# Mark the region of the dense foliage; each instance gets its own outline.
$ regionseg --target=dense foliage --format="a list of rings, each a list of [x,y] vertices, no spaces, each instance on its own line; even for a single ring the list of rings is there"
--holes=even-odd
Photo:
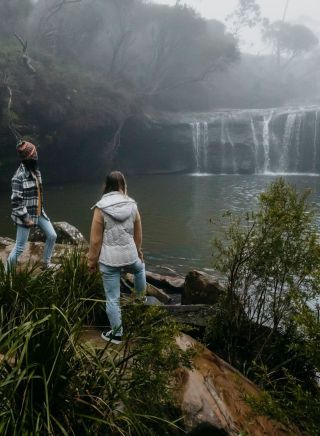
[[[6,274],[0,264],[0,298],[1,302],[0,321],[0,431],[1,435],[92,434],[103,435],[107,434],[136,435],[174,434],[179,426],[173,401],[174,373],[181,365],[190,365],[190,352],[182,352],[175,343],[175,335],[179,333],[177,326],[161,309],[128,302],[124,311],[124,324],[127,334],[123,345],[115,349],[111,344],[104,346],[88,342],[84,333],[84,324],[90,322],[101,323],[105,316],[103,308],[101,278],[97,275],[90,275],[79,253],[75,253],[72,257],[65,259],[58,273],[46,272],[37,274],[31,269]]]
[[[316,312],[315,303],[320,295],[320,247],[318,234],[314,226],[312,211],[307,200],[308,193],[298,193],[296,189],[280,178],[270,186],[268,190],[260,195],[258,209],[246,215],[243,219],[229,215],[231,225],[226,229],[223,240],[215,242],[217,253],[216,267],[227,276],[227,293],[220,303],[220,309],[207,330],[207,341],[229,361],[266,390],[266,394],[259,404],[260,409],[267,411],[278,419],[294,421],[301,429],[309,434],[319,434],[318,420],[320,409],[319,370],[319,350],[320,328],[319,316]]]
[[[16,137],[9,128],[12,124],[16,133],[28,138],[43,147],[42,162],[48,168],[47,180],[69,181],[72,161],[72,180],[98,179],[103,176],[119,144],[124,127],[133,118],[140,120],[160,109],[169,110],[179,110],[203,107],[202,100],[207,98],[206,80],[210,80],[240,58],[236,39],[228,32],[223,24],[214,20],[209,22],[197,15],[193,9],[183,6],[172,7],[144,2],[140,0],[85,0],[75,1],[40,0],[36,2],[16,0],[0,2],[0,131],[2,146],[0,150],[1,182],[10,180],[13,170]],[[64,165],[53,165],[52,161],[58,159],[61,164],[63,155]]]

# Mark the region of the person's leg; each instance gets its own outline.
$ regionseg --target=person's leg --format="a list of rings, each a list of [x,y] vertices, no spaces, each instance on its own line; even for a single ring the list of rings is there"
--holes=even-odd
[[[135,293],[136,291],[138,297],[141,297],[145,295],[146,289],[146,281],[145,264],[139,259],[134,263],[125,267],[124,270],[134,275],[134,285]]]
[[[53,251],[57,237],[57,235],[52,225],[50,220],[48,220],[42,216],[40,216],[38,221],[38,225],[44,233],[46,237],[46,239],[43,256],[43,262],[45,265],[49,265],[50,263]]]
[[[122,323],[121,311],[120,304],[120,275],[121,269],[117,267],[113,267],[100,264],[99,266],[102,274],[103,282],[106,298],[106,311],[111,327],[112,331],[117,335],[122,336],[123,332]]]
[[[16,264],[19,257],[22,253],[23,252],[29,237],[30,229],[26,227],[17,224],[16,242],[14,247],[9,256],[7,260],[7,268],[10,267],[14,267]]]

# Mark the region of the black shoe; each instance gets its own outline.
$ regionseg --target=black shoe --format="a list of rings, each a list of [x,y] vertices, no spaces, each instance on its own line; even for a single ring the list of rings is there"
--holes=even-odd
[[[114,334],[112,330],[111,330],[107,332],[102,332],[101,337],[103,339],[106,341],[110,342],[114,344],[121,344],[122,340],[122,336],[120,335]]]

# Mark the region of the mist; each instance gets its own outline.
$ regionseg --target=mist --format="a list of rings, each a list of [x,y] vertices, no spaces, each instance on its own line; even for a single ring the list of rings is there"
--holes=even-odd
[[[148,123],[173,118],[169,114],[182,114],[234,110],[303,107],[318,104],[320,99],[320,52],[318,37],[307,24],[291,22],[286,9],[280,15],[282,19],[273,21],[265,16],[258,0],[239,0],[224,20],[212,18],[204,17],[194,8],[179,1],[172,5],[140,0],[3,0],[0,5],[0,69],[2,76],[0,92],[1,115],[2,159],[14,162],[14,143],[20,138],[26,136],[45,147],[44,164],[48,166],[49,180],[54,180],[57,174],[50,162],[63,154],[65,162],[74,161],[74,166],[71,177],[68,164],[60,166],[59,179],[98,177],[105,171],[105,165],[115,162],[132,172],[137,170],[121,155],[136,149],[138,141],[140,151],[145,146],[154,151],[153,138]],[[247,52],[248,39],[244,40],[253,30],[267,49],[257,53]],[[144,166],[146,171],[163,171],[157,159]],[[228,166],[236,171],[243,166],[234,164]],[[263,130],[263,121],[257,121],[258,130]],[[194,133],[189,133],[188,141],[194,141]],[[190,167],[190,163],[181,167],[184,171]],[[166,137],[163,141],[168,145],[171,140]],[[6,164],[2,174],[7,178]],[[247,116],[245,124],[251,123]]]

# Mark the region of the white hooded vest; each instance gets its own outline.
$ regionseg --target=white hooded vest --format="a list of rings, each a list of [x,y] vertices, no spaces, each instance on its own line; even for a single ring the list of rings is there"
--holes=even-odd
[[[104,219],[104,230],[102,246],[100,254],[99,261],[105,265],[117,267],[131,264],[138,260],[138,254],[134,239],[134,224],[138,210],[136,202],[129,197],[117,191],[114,191],[104,195],[101,199],[94,207],[98,207],[102,212]]]

